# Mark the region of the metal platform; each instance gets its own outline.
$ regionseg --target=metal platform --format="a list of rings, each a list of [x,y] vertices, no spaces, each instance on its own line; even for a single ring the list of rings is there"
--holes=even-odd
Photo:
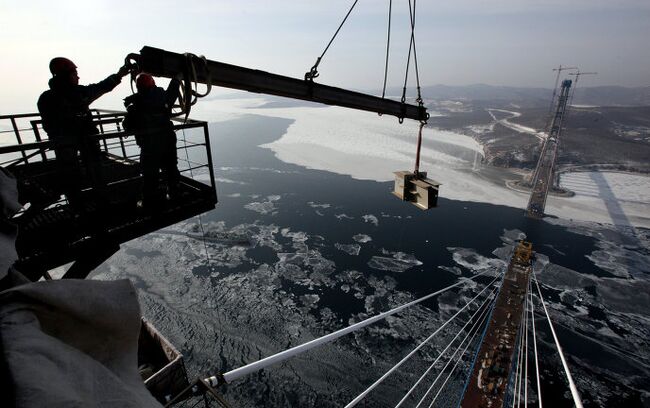
[[[1,133],[0,159],[4,169],[16,176],[19,192],[19,200],[25,207],[11,220],[17,225],[19,233],[16,245],[19,257],[16,267],[30,279],[37,280],[52,268],[74,262],[64,278],[83,278],[93,269],[119,249],[119,244],[213,209],[217,201],[207,123],[190,120],[176,124],[178,161],[181,178],[177,193],[168,199],[163,199],[153,208],[138,208],[137,203],[141,198],[142,182],[139,159],[140,153],[133,136],[119,128],[125,113],[117,112],[95,111],[95,118],[101,133],[88,138],[96,138],[101,147],[101,156],[92,163],[83,164],[79,175],[80,197],[73,206],[64,196],[65,184],[61,178],[61,171],[53,152],[51,141],[44,139],[39,114],[0,116],[0,124],[8,122],[12,125]],[[91,165],[100,168],[101,180],[89,176]]]

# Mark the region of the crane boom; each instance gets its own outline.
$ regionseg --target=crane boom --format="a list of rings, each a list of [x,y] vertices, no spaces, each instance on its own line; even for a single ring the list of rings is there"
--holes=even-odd
[[[210,60],[194,64],[195,80],[201,83],[217,86],[321,103],[368,111],[422,121],[426,121],[429,116],[425,107],[408,104],[388,99],[316,83],[309,80],[298,79]],[[128,57],[134,59],[142,70],[156,76],[171,78],[188,70],[188,56],[152,47],[144,46],[138,55],[133,53]]]

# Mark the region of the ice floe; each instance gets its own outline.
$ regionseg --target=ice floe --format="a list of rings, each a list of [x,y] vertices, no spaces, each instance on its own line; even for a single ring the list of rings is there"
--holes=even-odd
[[[245,205],[244,206],[246,209],[257,212],[261,214],[271,214],[276,213],[277,209],[275,202],[280,200],[281,196],[277,195],[272,195],[267,197],[267,200],[260,202],[252,202]]]
[[[361,248],[362,247],[358,244],[348,244],[334,243],[335,247],[341,251],[342,251],[349,254],[350,255],[359,255]]]
[[[377,217],[374,215],[363,215],[362,217],[364,221],[364,222],[371,223],[376,226],[380,225],[379,224],[379,221]]]
[[[331,206],[331,204],[323,203],[317,203],[310,201],[306,203],[313,208],[319,208],[323,209],[330,208]]]
[[[423,265],[421,261],[420,261],[411,254],[407,254],[402,252],[391,252],[383,250],[384,254],[388,255],[392,255],[392,257],[380,256],[373,256],[368,263],[368,266],[375,269],[393,272],[401,273],[415,266]]]
[[[466,248],[448,247],[447,250],[452,253],[452,257],[455,262],[469,271],[475,274],[486,272],[489,272],[486,274],[494,276],[499,272],[504,271],[507,265],[506,261],[502,259],[490,258],[485,257],[476,252],[475,250]]]
[[[372,238],[369,236],[365,234],[357,234],[352,237],[352,239],[355,241],[359,243],[366,243],[372,241]]]

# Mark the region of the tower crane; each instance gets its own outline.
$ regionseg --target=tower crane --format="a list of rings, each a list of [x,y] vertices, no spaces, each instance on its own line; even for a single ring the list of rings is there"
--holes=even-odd
[[[574,73],[570,73],[567,75],[574,76],[575,76],[575,80],[573,85],[573,89],[569,101],[569,106],[571,106],[575,93],[580,76],[585,75],[597,75],[597,72],[583,72],[578,69],[578,71]]]

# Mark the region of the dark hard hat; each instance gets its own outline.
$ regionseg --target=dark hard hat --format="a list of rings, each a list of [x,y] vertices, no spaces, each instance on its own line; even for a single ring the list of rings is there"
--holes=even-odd
[[[141,73],[138,77],[136,81],[136,86],[138,90],[139,91],[153,88],[156,86],[155,83],[154,78],[150,75],[145,73]]]
[[[70,73],[74,71],[77,67],[72,61],[66,58],[62,57],[57,57],[50,60],[49,68],[53,76]]]

